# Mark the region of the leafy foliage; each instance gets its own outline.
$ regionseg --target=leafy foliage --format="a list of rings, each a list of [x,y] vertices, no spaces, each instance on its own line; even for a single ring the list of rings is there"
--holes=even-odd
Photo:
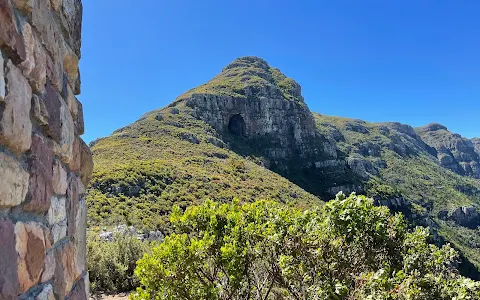
[[[104,241],[99,238],[97,234],[90,231],[87,240],[87,264],[92,292],[122,292],[134,290],[138,285],[138,280],[133,276],[137,261],[152,247],[150,243],[137,240],[136,236],[128,235],[116,235],[113,241]]]
[[[407,232],[405,222],[400,214],[391,216],[387,208],[373,206],[372,200],[353,194],[347,198],[340,193],[336,199],[321,207],[314,207],[305,211],[271,201],[259,201],[249,204],[240,204],[237,200],[227,205],[208,200],[199,206],[189,207],[183,214],[177,206],[170,219],[177,232],[166,238],[164,242],[141,259],[135,272],[143,286],[133,295],[133,299],[478,299],[480,295],[480,283],[456,275],[455,265],[458,257],[456,251],[447,245],[441,248],[427,244],[428,230],[418,228],[412,232]]]

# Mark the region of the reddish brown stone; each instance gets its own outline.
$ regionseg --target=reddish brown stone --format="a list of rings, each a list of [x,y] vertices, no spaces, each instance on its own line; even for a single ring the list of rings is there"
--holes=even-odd
[[[15,242],[14,225],[10,220],[1,219],[0,222],[0,239],[1,243],[0,268],[0,299],[16,299],[19,292],[19,286],[17,268],[17,253],[15,249]]]
[[[70,171],[75,172],[79,172],[81,168],[82,153],[81,144],[80,138],[75,138],[72,149],[72,159],[70,162],[69,167]]]
[[[15,246],[18,257],[18,278],[20,286],[20,291],[24,292],[39,282],[41,274],[43,270],[44,263],[46,252],[44,232],[42,228],[39,224],[32,222],[29,223],[17,222],[15,226]]]
[[[69,165],[69,167],[72,172],[78,172],[83,184],[87,185],[91,178],[91,175],[93,171],[93,161],[90,149],[86,143],[80,138],[76,138],[73,144],[73,157]]]
[[[32,145],[29,153],[28,154],[28,161],[30,176],[29,190],[27,198],[30,201],[25,204],[24,209],[29,211],[42,212],[47,212],[50,206],[51,197],[53,193],[52,181],[53,177],[53,147],[51,141],[35,133],[32,137]]]
[[[66,243],[55,249],[55,263],[56,263],[54,279],[54,289],[57,299],[64,299],[67,294],[71,291],[74,281],[79,278],[81,274],[77,272],[76,268],[75,247],[70,243]]]
[[[8,46],[9,55],[16,56],[10,58],[15,59],[19,59],[24,60],[26,56],[25,46],[21,35],[18,31],[16,24],[12,7],[9,0],[0,0],[0,47],[4,48]]]
[[[28,233],[27,254],[26,259],[27,267],[28,271],[31,275],[34,278],[39,276],[42,270],[43,265],[45,257],[45,244],[43,240],[29,232]]]

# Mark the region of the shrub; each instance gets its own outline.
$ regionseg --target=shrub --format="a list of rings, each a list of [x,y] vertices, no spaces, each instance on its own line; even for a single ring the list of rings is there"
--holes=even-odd
[[[183,213],[176,207],[170,219],[177,232],[167,237],[165,241],[140,260],[135,271],[142,286],[132,298],[136,299],[357,299],[480,299],[480,284],[458,275],[455,268],[458,258],[457,252],[447,245],[441,248],[427,244],[428,230],[419,228],[409,233],[401,214],[391,215],[386,207],[374,207],[371,199],[353,194],[347,198],[341,193],[336,199],[321,207],[314,207],[305,211],[270,201],[260,201],[242,205],[237,201],[227,204],[208,201],[199,206],[191,206]]]
[[[90,232],[87,239],[87,262],[92,291],[95,292],[121,292],[130,291],[138,287],[138,281],[134,276],[134,271],[137,260],[141,258],[151,247],[150,243],[138,240],[136,236],[117,234],[112,241],[105,241],[99,238],[96,233]]]

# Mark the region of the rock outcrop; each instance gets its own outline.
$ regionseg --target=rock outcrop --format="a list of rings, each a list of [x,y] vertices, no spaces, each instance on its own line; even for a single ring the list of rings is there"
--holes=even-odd
[[[480,214],[475,206],[471,206],[469,207],[459,207],[454,210],[451,214],[446,210],[442,210],[438,213],[437,217],[442,220],[449,220],[453,221],[458,225],[470,228],[475,229],[480,225]]]
[[[480,163],[479,144],[478,140],[470,140],[459,135],[460,134],[451,133],[445,126],[434,123],[423,127],[418,128],[417,130],[424,142],[436,150],[438,160],[442,166],[451,170],[460,175],[469,176],[475,178],[480,178]]]
[[[476,228],[480,225],[480,214],[476,208],[477,207],[460,207],[456,209],[451,213],[450,218],[452,220],[459,225],[462,226],[475,229]]]
[[[266,61],[256,57],[244,57],[236,60],[225,67],[222,72],[209,82],[190,91],[179,97],[178,101],[182,102],[188,107],[192,108],[193,115],[209,124],[218,131],[245,138],[263,144],[262,150],[269,159],[276,160],[290,159],[294,157],[310,158],[323,151],[315,146],[312,142],[316,137],[315,123],[312,115],[303,100],[300,85],[293,80],[288,78],[277,69],[271,68]]]
[[[351,166],[338,154],[335,141],[318,133],[313,115],[304,101],[299,84],[286,76],[277,69],[269,66],[267,62],[257,57],[243,57],[235,60],[224,68],[221,73],[208,82],[178,97],[176,101],[170,105],[170,114],[182,110],[187,111],[190,115],[209,124],[219,135],[220,140],[226,143],[234,152],[262,157],[267,167],[281,174],[294,182],[301,181],[311,186],[302,185],[306,190],[319,195],[330,197],[329,187],[335,190],[344,184],[343,179],[349,177],[348,173],[352,173]],[[193,143],[200,142],[191,136],[181,137]],[[156,116],[157,120],[162,118],[161,114]],[[331,175],[325,178],[326,173]]]
[[[479,156],[480,154],[480,138],[474,138],[471,140],[474,146],[475,150],[478,154]]]
[[[0,0],[0,245],[0,299],[87,299],[89,286],[85,263],[86,205],[84,195],[93,164],[90,152],[79,137],[84,131],[82,106],[76,97],[80,92],[80,79],[78,64],[80,56],[82,5],[80,0],[61,1],[45,0],[37,1],[15,0]]]

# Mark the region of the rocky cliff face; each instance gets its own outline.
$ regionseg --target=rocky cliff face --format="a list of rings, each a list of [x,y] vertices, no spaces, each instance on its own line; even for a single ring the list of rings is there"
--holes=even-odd
[[[473,138],[472,141],[473,144],[476,152],[477,152],[479,156],[480,154],[480,138]]]
[[[422,139],[430,146],[436,150],[438,160],[442,166],[451,170],[458,174],[468,176],[475,178],[480,178],[480,155],[478,152],[478,141],[474,143],[474,141],[465,138],[457,134],[449,132],[445,126],[434,123],[432,124],[416,129],[417,130]]]
[[[347,173],[352,173],[345,160],[338,151],[334,141],[318,133],[314,118],[303,99],[300,85],[258,57],[242,57],[225,66],[221,73],[208,82],[181,95],[170,107],[185,110],[191,115],[209,124],[216,131],[232,150],[247,155],[261,156],[267,167],[280,173],[295,183],[300,184],[306,189],[318,195],[330,196],[340,187],[347,192],[355,188],[351,184],[349,189],[343,182],[348,177]]]
[[[86,213],[85,189],[92,171],[92,158],[89,149],[80,137],[84,132],[82,106],[76,97],[80,92],[80,79],[78,65],[80,54],[80,37],[82,13],[81,0],[43,0],[37,1],[15,0],[0,0],[0,299],[88,299],[88,275],[86,271]]]
[[[271,68],[264,60],[254,57],[244,57],[236,60],[227,66],[211,81],[180,96],[179,100],[192,109],[192,115],[208,123],[219,132],[240,137],[263,144],[264,154],[271,160],[283,160],[295,157],[309,158],[323,152],[312,142],[316,139],[314,119],[301,95],[301,89],[299,84],[283,75],[278,69]],[[334,151],[328,154],[335,158],[336,153]]]
[[[477,229],[478,226],[480,226],[480,214],[475,207],[471,206],[472,207],[457,207],[450,215],[447,210],[443,210],[438,213],[438,218],[445,220],[453,220],[456,224],[473,229]]]

